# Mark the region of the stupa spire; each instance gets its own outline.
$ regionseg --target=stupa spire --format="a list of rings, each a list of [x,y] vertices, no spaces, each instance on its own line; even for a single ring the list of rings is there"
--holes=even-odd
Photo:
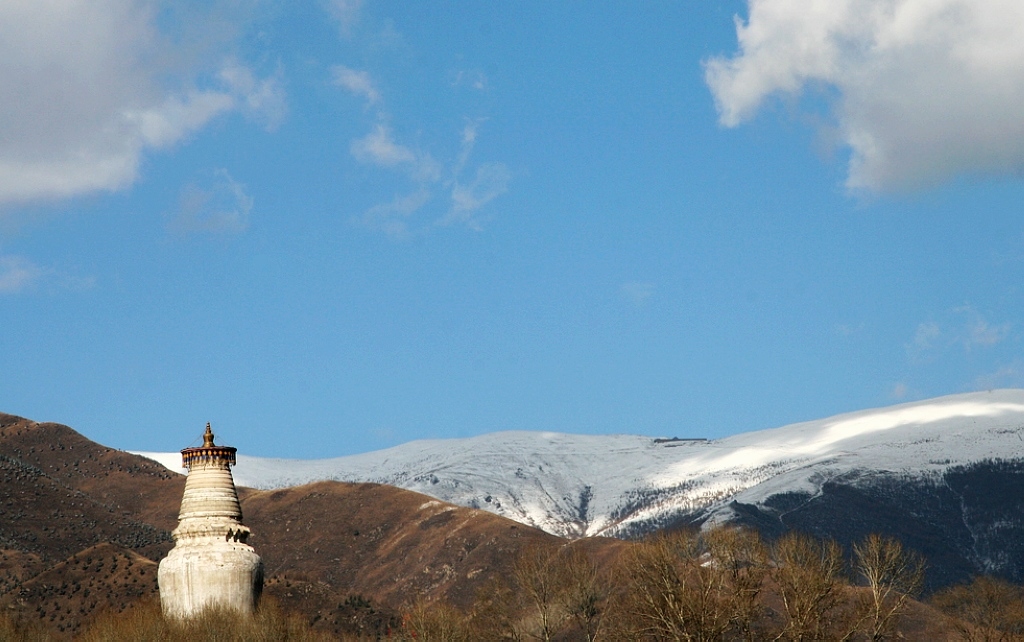
[[[236,460],[236,448],[216,445],[211,427],[207,422],[202,446],[182,449],[182,466],[188,470],[179,516],[179,525],[172,533],[176,545],[161,562],[158,571],[158,578],[162,607],[165,614],[176,617],[190,617],[215,604],[247,613],[253,612],[262,589],[263,572],[262,561],[247,541],[251,531],[242,522],[242,513],[230,469]]]

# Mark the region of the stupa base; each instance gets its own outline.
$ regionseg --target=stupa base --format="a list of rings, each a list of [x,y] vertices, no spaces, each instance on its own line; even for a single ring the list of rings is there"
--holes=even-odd
[[[209,544],[198,544],[174,547],[160,563],[158,570],[158,583],[162,609],[165,616],[182,619],[196,616],[205,609],[213,607],[225,608],[250,615],[257,607],[263,584],[263,564],[250,546],[221,541]]]

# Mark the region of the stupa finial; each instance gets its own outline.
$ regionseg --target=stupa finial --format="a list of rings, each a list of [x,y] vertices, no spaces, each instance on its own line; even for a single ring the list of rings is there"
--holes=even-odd
[[[209,422],[207,422],[202,446],[186,448],[182,451],[182,466],[191,470],[193,464],[210,465],[235,465],[236,448],[228,446],[219,446],[214,443],[215,437]]]

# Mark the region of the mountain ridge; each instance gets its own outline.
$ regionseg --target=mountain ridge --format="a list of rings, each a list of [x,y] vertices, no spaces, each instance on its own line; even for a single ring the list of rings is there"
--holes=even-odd
[[[951,468],[994,459],[1024,458],[1024,389],[961,394],[838,415],[828,418],[710,440],[670,440],[631,435],[576,435],[547,432],[508,431],[461,439],[416,441],[376,452],[319,460],[270,459],[240,455],[235,474],[239,484],[264,489],[279,488],[320,480],[382,483],[412,490],[458,505],[480,508],[564,537],[640,534],[690,515],[713,521],[730,520],[736,504],[762,506],[768,498],[788,493],[818,493],[832,479],[891,475],[936,480]],[[138,452],[174,468],[177,454]]]

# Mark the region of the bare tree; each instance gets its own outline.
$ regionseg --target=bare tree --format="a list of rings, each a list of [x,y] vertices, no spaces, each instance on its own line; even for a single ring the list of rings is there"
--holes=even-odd
[[[632,621],[629,637],[637,639],[670,640],[692,642],[708,642],[722,640],[735,618],[735,605],[733,589],[729,583],[730,572],[712,557],[700,536],[693,532],[664,535],[636,545],[626,565],[628,584],[624,609]]]
[[[581,549],[571,545],[561,547],[536,542],[526,545],[517,555],[507,576],[496,577],[478,593],[473,618],[478,635],[488,639],[549,641],[576,628],[588,642],[598,640],[606,599],[604,584],[596,566]]]
[[[822,542],[804,534],[790,533],[777,540],[772,550],[773,562],[771,573],[782,599],[787,622],[775,639],[800,641],[829,639],[835,637],[833,626],[844,587],[842,551],[838,544],[831,540]]]
[[[477,591],[471,620],[473,629],[478,633],[477,639],[500,640],[508,640],[514,642],[520,642],[524,639],[520,620],[524,605],[523,596],[509,584],[510,578],[496,575]]]
[[[713,564],[725,575],[730,591],[731,628],[735,638],[752,641],[763,639],[765,634],[757,627],[765,612],[760,599],[769,564],[767,549],[756,532],[744,529],[722,527],[709,530],[703,537]]]
[[[861,621],[869,640],[884,640],[893,635],[897,623],[906,610],[911,599],[922,589],[924,577],[924,563],[921,557],[905,550],[898,540],[871,534],[862,543],[854,545],[855,569],[866,581],[869,592],[861,605]]]
[[[414,640],[418,642],[471,642],[474,638],[470,631],[467,621],[463,614],[446,602],[434,602],[418,601],[405,614],[403,621],[403,639]]]
[[[967,642],[1007,642],[1024,640],[1024,589],[1004,581],[988,577],[977,577],[970,584],[950,587],[933,596],[931,603],[949,616],[955,618],[951,623],[961,639]]]
[[[524,629],[527,636],[545,642],[549,642],[562,627],[568,615],[565,605],[567,588],[565,563],[556,547],[533,544],[526,547],[514,563],[512,575],[522,596],[532,612],[528,614]]]
[[[562,566],[566,583],[564,598],[564,608],[583,634],[588,642],[595,642],[598,638],[601,627],[605,597],[597,567],[579,547],[567,547],[562,554]]]

